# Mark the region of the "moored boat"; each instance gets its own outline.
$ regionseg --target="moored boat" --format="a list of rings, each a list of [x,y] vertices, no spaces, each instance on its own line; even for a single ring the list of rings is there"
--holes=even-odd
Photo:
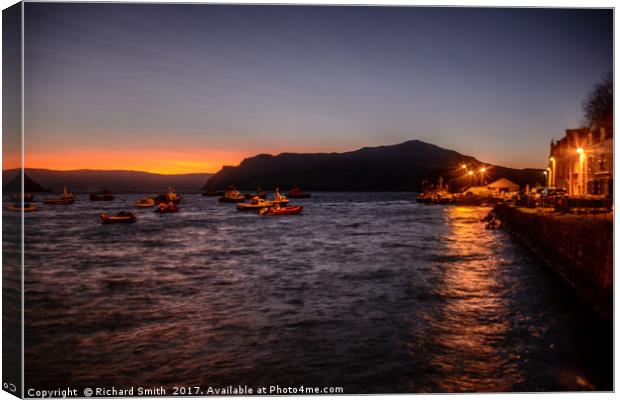
[[[237,189],[232,188],[223,195],[219,200],[220,202],[235,203],[239,203],[245,201],[246,199],[245,195],[241,194]]]
[[[59,199],[45,199],[44,198],[43,203],[49,205],[66,205],[74,203],[75,199],[75,197],[73,193],[66,187],[64,187],[63,196]]]
[[[127,211],[121,211],[114,215],[110,215],[106,213],[101,213],[100,218],[101,222],[105,224],[112,223],[131,223],[137,221],[137,215],[131,212]]]
[[[114,196],[113,196],[112,192],[111,192],[107,190],[102,190],[102,191],[90,193],[89,196],[89,200],[92,201],[110,201],[114,200]]]
[[[182,200],[182,196],[178,195],[175,189],[170,187],[167,194],[161,194],[153,198],[155,204],[160,204],[164,203],[165,204],[171,202],[175,204],[179,204]]]
[[[453,204],[455,200],[454,196],[450,193],[446,191],[429,191],[427,192],[423,192],[418,194],[416,198],[416,203],[422,203],[430,205],[439,204]]]
[[[298,214],[302,212],[304,208],[303,206],[287,206],[285,207],[279,207],[265,208],[260,211],[259,214],[265,216],[289,215]]]
[[[292,198],[310,198],[311,196],[312,195],[301,190],[299,186],[297,186],[289,191],[287,194],[287,197]]]
[[[21,211],[28,212],[35,211],[40,207],[35,203],[24,203],[23,208],[20,203],[12,203],[14,204],[9,204],[5,206],[5,210],[6,209],[10,211]]]
[[[152,198],[146,198],[140,200],[136,203],[136,207],[141,208],[150,208],[154,206],[155,206],[155,200]]]
[[[74,202],[74,198],[68,198],[66,199],[47,199],[43,200],[43,203],[47,205],[66,205],[73,204]]]
[[[289,202],[288,198],[280,193],[278,188],[276,188],[274,198],[270,201],[274,204],[282,205],[284,204],[288,204]]]
[[[256,195],[250,202],[244,203],[238,203],[236,207],[238,211],[249,211],[253,210],[255,211],[260,210],[264,208],[273,206],[273,203],[260,198]]]
[[[164,203],[160,203],[156,209],[155,208],[155,212],[160,213],[175,213],[179,211],[179,206],[173,203],[167,203],[169,204]]]

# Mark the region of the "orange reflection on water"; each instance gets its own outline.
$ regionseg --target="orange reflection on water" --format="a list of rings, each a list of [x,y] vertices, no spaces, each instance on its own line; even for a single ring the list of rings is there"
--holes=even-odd
[[[494,250],[498,244],[494,237],[495,233],[486,229],[480,220],[491,210],[471,207],[454,207],[445,209],[449,229],[448,234],[443,239],[447,256],[446,261],[437,267],[443,269],[443,282],[439,284],[440,296],[445,299],[441,313],[441,320],[435,322],[433,343],[436,350],[431,365],[440,370],[440,375],[447,378],[438,383],[440,392],[508,391],[523,379],[514,362],[515,355],[500,353],[497,349],[506,347],[498,344],[507,339],[506,335],[509,329],[508,316],[510,309],[503,285],[499,282],[501,261]]]

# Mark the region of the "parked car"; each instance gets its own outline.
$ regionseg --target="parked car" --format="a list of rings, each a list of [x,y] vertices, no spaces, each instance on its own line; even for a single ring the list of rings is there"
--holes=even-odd
[[[557,198],[566,196],[566,190],[563,188],[545,188],[543,191],[542,195],[546,200],[551,201],[555,200]]]

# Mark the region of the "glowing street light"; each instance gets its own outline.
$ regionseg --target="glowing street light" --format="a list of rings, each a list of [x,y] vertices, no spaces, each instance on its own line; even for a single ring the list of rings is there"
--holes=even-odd
[[[484,173],[485,171],[486,173],[486,167],[485,169],[484,167],[480,169],[480,172]]]
[[[556,161],[554,157],[553,156],[549,158],[549,160],[551,164],[551,168],[546,168],[549,172],[549,186],[555,187],[556,185]]]
[[[473,175],[473,171],[468,171],[468,175],[471,176]]]
[[[585,153],[583,148],[579,147],[575,150],[579,155],[579,168],[577,181],[578,183],[578,194],[582,195],[586,194],[585,188],[586,182],[584,170]]]

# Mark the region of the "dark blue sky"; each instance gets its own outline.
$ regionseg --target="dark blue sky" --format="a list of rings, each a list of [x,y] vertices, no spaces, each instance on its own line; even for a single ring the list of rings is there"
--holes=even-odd
[[[550,138],[563,136],[563,129],[577,127],[581,120],[581,103],[593,85],[613,66],[612,10],[359,7],[257,6],[26,3],[26,133],[32,165],[54,168],[97,167],[106,162],[112,167],[129,167],[139,159],[146,163],[140,168],[168,172],[185,170],[214,171],[223,163],[235,163],[258,152],[350,150],[369,145],[390,144],[417,138],[490,162],[513,167],[545,166]],[[108,157],[99,152],[122,145],[127,154]],[[146,165],[152,157],[168,159],[170,165]]]

